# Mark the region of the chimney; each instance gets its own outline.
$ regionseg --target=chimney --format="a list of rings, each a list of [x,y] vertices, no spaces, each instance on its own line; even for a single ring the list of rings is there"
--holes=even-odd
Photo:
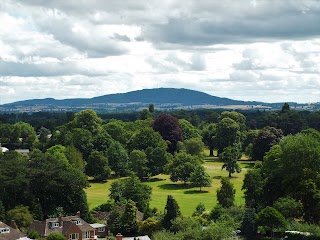
[[[15,220],[11,220],[10,225],[10,227],[14,229],[18,229],[17,225],[16,224]]]
[[[122,240],[123,236],[121,233],[118,233],[116,236],[116,240]]]

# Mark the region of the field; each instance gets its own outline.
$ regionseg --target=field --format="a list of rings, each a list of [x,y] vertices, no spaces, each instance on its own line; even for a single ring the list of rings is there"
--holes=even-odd
[[[146,183],[152,187],[152,199],[150,203],[151,208],[155,207],[163,212],[166,202],[167,195],[172,195],[177,201],[183,215],[191,215],[197,205],[201,202],[205,205],[207,209],[212,209],[215,205],[217,201],[216,196],[216,191],[220,186],[220,178],[228,176],[228,172],[225,170],[221,170],[223,163],[219,161],[217,157],[206,157],[204,161],[204,166],[209,175],[212,177],[212,186],[203,188],[201,193],[198,187],[193,187],[189,185],[185,185],[182,183],[175,183],[170,180],[168,175],[159,175],[152,178]],[[91,187],[85,190],[87,194],[90,209],[91,209],[100,204],[104,203],[108,200],[109,190],[112,182],[117,179],[112,179],[102,183],[90,183]],[[254,165],[245,159],[243,159],[239,162],[242,169],[241,173],[234,173],[230,181],[233,183],[236,190],[236,194],[235,205],[243,205],[244,203],[243,193],[241,189],[243,182],[244,175],[248,169]],[[208,154],[208,150],[204,153]]]

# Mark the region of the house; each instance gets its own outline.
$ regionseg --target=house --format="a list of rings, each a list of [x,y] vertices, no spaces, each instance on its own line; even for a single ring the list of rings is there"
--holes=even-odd
[[[91,224],[89,225],[95,229],[95,235],[101,237],[109,236],[108,235],[108,230],[107,225],[99,223],[93,223],[95,224]]]
[[[34,221],[31,225],[29,229],[37,231],[41,237],[46,237],[52,233],[61,233],[69,240],[93,240],[95,236],[95,229],[82,219],[81,220],[79,211],[76,216],[67,216],[63,217],[46,219],[42,221]]]
[[[151,240],[148,235],[141,236],[131,237],[123,237],[121,233],[118,233],[116,236],[116,240]]]
[[[101,221],[105,222],[105,224],[107,224],[107,220],[108,222],[110,216],[110,212],[97,211],[96,213],[93,213],[93,217]],[[139,211],[140,210],[137,210],[136,215],[138,220],[141,221],[144,219],[144,213]],[[125,205],[122,205],[120,208],[121,213],[123,213],[125,210]]]
[[[24,237],[26,236],[19,231],[20,230],[15,229],[4,223],[0,221],[0,240],[14,240],[19,239]]]

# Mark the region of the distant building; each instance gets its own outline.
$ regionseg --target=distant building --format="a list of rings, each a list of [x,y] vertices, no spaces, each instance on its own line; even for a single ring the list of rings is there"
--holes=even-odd
[[[0,240],[15,240],[20,239],[25,237],[26,236],[19,231],[20,230],[15,229],[4,223],[0,221]]]
[[[95,240],[95,228],[91,226],[87,222],[80,218],[80,214],[78,214],[74,216],[67,216],[63,217],[46,219],[42,221],[34,221],[31,225],[29,229],[37,231],[41,237],[46,237],[52,233],[60,233],[64,235],[68,240]]]

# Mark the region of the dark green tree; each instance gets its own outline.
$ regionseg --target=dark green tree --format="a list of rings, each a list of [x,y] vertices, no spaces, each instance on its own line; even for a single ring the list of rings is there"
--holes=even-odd
[[[245,215],[244,213],[243,219],[241,225],[241,234],[242,234],[248,239],[254,239],[254,236],[255,238],[257,232],[256,219],[256,214],[254,209],[252,208],[246,208]]]
[[[120,219],[121,225],[121,232],[123,235],[132,236],[137,234],[138,228],[137,215],[136,217],[137,211],[137,209],[135,204],[132,200],[128,200],[125,206],[125,210]]]
[[[130,200],[134,201],[138,209],[143,212],[147,212],[149,208],[149,203],[151,199],[151,187],[145,184],[140,182],[140,180],[135,176],[133,175],[129,178],[116,181],[111,184],[110,193],[110,198],[115,200],[115,202],[119,202],[122,203],[130,199]]]
[[[0,221],[5,222],[6,220],[6,214],[4,206],[1,200],[0,202]]]
[[[50,233],[47,237],[47,240],[65,240],[66,238],[62,233],[58,233],[52,232],[54,233]]]
[[[235,196],[235,194],[236,190],[235,190],[233,185],[230,181],[229,178],[222,178],[221,181],[221,186],[217,191],[217,199],[220,205],[224,208],[228,208],[234,206]]]
[[[210,156],[213,156],[213,152],[215,147],[217,146],[216,139],[216,125],[215,123],[211,123],[209,124],[204,126],[203,130],[202,131],[203,142],[208,146],[210,152]]]
[[[235,144],[240,143],[240,136],[241,136],[239,124],[232,119],[227,117],[225,118],[224,118],[217,124],[216,137],[218,152],[219,153],[223,152],[223,149],[229,146],[231,146]]]
[[[201,157],[203,154],[204,149],[204,145],[201,139],[202,138],[192,138],[188,139],[183,142],[184,148],[187,153],[192,155]]]
[[[119,176],[124,176],[126,175],[128,171],[128,167],[129,161],[128,155],[126,150],[119,142],[115,141],[114,141],[107,150],[107,156],[109,161],[109,165],[112,170]]]
[[[257,210],[259,205],[262,205],[263,201],[263,192],[264,182],[259,169],[253,169],[248,171],[245,175],[245,177],[243,183],[242,190],[244,190],[244,194],[246,205],[247,207],[252,208]]]
[[[256,223],[257,221],[257,226],[260,226],[262,229],[264,231],[271,234],[271,237],[275,229],[283,229],[286,227],[287,223],[285,219],[282,215],[282,214],[272,207],[270,207],[268,206],[262,210],[257,214],[257,218]]]
[[[103,153],[95,150],[93,150],[89,156],[87,161],[86,170],[86,174],[93,177],[97,180],[103,180],[110,176],[111,174],[111,170],[108,164],[108,160],[104,155]]]
[[[98,133],[100,130],[102,122],[103,122],[101,118],[97,116],[96,112],[90,109],[88,109],[79,112],[75,114],[73,121],[72,119],[72,124],[73,128],[81,128],[87,130],[92,134],[94,135]]]
[[[286,219],[291,221],[297,218],[301,218],[303,215],[303,207],[302,203],[290,197],[281,197],[283,198],[279,198],[273,205],[274,208],[282,214],[285,218]]]
[[[282,131],[278,129],[271,127],[266,127],[262,129],[261,129],[253,143],[252,152],[253,156],[251,157],[255,160],[259,160],[262,161],[265,154],[265,153],[269,151],[272,146],[279,143],[279,142],[283,136]]]
[[[14,220],[19,228],[26,228],[30,226],[33,221],[33,218],[30,212],[28,207],[20,205],[8,211],[7,212],[7,219]]]
[[[220,155],[219,153],[219,157],[224,163],[222,167],[223,170],[225,168],[229,173],[229,179],[234,172],[240,173],[241,171],[240,165],[237,162],[241,157],[242,156],[240,147],[238,144],[234,144],[234,145],[226,147]]]
[[[185,183],[190,179],[191,173],[195,171],[196,166],[200,164],[198,158],[184,152],[180,152],[175,155],[173,161],[168,164],[167,168],[170,175],[170,178],[173,182],[182,181]]]
[[[182,130],[183,135],[183,139],[186,140],[192,138],[201,138],[201,135],[199,130],[195,127],[188,121],[185,119],[178,119],[179,123]]]
[[[162,224],[164,228],[169,230],[170,229],[172,225],[172,221],[174,220],[181,215],[181,214],[178,203],[176,201],[171,195],[168,195],[167,200],[167,201],[164,212],[164,216],[162,222]]]
[[[204,167],[201,165],[197,165],[199,166],[196,166],[195,170],[191,173],[190,178],[190,182],[195,186],[199,187],[201,192],[202,188],[203,187],[207,187],[211,186],[211,179],[208,173],[206,173]]]
[[[130,168],[139,178],[141,180],[148,176],[149,170],[148,166],[148,162],[146,153],[142,150],[133,150],[130,154],[129,156]]]

